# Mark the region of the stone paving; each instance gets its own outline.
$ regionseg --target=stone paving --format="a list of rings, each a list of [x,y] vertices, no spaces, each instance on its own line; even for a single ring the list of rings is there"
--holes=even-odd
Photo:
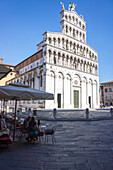
[[[3,148],[0,149],[0,170],[30,170],[34,169],[39,170],[113,170],[113,120],[103,120],[99,121],[65,121],[41,122],[48,124],[53,124],[57,126],[55,134],[56,139],[56,143],[53,145],[50,137],[48,143],[31,144],[26,142],[24,138],[21,141],[14,144],[9,147],[9,149]]]

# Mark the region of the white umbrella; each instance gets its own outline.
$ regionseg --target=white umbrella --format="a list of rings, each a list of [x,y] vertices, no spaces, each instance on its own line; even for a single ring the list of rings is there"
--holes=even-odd
[[[4,86],[0,86],[0,99],[3,100],[1,99],[7,100],[5,99],[10,100],[15,100],[15,108],[14,127],[13,139],[15,140],[15,135],[16,121],[16,117],[17,105],[17,101],[20,100],[32,100],[30,99],[35,100],[52,100],[54,99],[54,95],[50,93],[43,91],[38,90],[30,88],[29,87],[29,86],[19,83],[11,83],[11,84]]]
[[[50,93],[48,93],[44,91],[37,90],[35,89],[29,88],[29,86],[19,83],[11,83],[11,84],[4,86],[0,86],[0,99],[5,99],[12,100],[16,99],[23,100],[32,100],[30,99],[35,100],[52,100],[54,99],[54,95]]]

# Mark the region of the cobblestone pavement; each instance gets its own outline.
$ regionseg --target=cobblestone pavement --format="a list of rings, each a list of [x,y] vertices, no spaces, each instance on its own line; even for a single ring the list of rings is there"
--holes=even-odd
[[[3,148],[0,149],[0,170],[30,170],[34,169],[39,170],[113,170],[113,120],[103,120],[99,121],[89,121],[85,122],[81,121],[70,121],[44,122],[49,124],[54,124],[57,126],[55,135],[56,139],[56,143],[53,145],[50,137],[48,143],[31,144],[22,139],[21,142],[16,143],[10,146],[9,149]]]

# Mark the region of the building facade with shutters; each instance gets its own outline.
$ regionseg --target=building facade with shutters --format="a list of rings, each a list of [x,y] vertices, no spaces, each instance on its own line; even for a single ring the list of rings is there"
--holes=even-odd
[[[103,106],[103,105],[106,106],[113,106],[113,81],[111,81],[107,82],[101,83],[100,88],[100,105]]]
[[[37,53],[31,56],[14,67],[20,73],[16,78],[11,80],[13,82],[19,82],[23,83],[28,84],[33,88],[50,92],[54,94],[54,101],[38,101],[39,107],[41,102],[44,108],[60,108],[71,109],[78,108],[82,109],[89,108],[99,108],[99,86],[98,63],[98,55],[96,51],[90,46],[86,42],[86,23],[83,18],[78,15],[75,11],[74,2],[68,11],[64,9],[64,4],[62,4],[61,19],[60,23],[61,27],[61,32],[50,32],[46,31],[43,35],[43,41],[37,45]]]

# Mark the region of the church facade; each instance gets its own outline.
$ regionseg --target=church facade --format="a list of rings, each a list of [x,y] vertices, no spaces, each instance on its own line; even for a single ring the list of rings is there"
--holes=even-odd
[[[82,109],[89,108],[99,108],[99,85],[98,62],[98,53],[90,46],[86,42],[86,23],[83,18],[83,16],[79,16],[75,11],[75,6],[73,2],[70,6],[70,10],[64,10],[64,4],[62,4],[61,19],[60,23],[61,27],[61,32],[50,32],[46,31],[43,35],[43,41],[37,45],[37,52],[14,67],[20,73],[17,77],[11,80],[11,82],[19,82],[23,83],[28,84],[33,88],[46,91],[54,94],[54,101],[38,101],[39,108],[41,104],[45,108],[58,108],[71,109],[78,108]]]

